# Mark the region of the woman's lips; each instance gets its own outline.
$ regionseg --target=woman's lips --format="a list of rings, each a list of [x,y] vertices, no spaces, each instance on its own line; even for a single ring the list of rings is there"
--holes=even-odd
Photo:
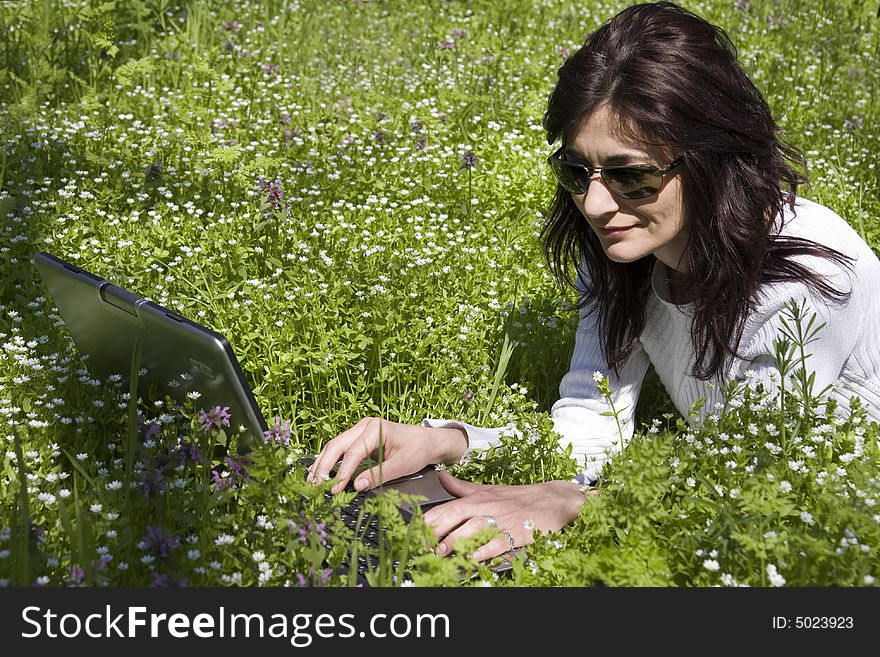
[[[602,228],[599,229],[604,236],[612,238],[615,237],[622,236],[636,226],[628,226],[626,227]]]

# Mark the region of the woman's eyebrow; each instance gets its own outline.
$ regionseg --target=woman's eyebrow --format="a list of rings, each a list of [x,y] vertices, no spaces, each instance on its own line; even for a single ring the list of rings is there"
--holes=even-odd
[[[626,151],[603,158],[604,166],[634,163],[645,163],[650,162],[650,158],[646,153],[639,151]],[[585,163],[589,163],[590,159],[571,147],[565,147],[566,154]]]

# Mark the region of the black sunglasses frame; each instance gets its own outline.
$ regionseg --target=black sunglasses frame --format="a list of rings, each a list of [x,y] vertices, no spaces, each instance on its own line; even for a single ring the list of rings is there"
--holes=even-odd
[[[565,148],[561,147],[546,159],[549,164],[560,186],[570,193],[578,195],[585,194],[595,173],[599,172],[605,186],[613,195],[626,200],[643,200],[656,195],[662,188],[665,176],[685,162],[684,154],[663,168],[648,164],[625,165],[608,167],[596,167],[568,161],[562,158]],[[623,193],[616,188],[617,184],[613,178],[606,177],[606,172],[623,171],[633,170],[641,174],[659,175],[659,179],[655,189],[646,193]],[[587,172],[586,183],[583,189],[578,188],[572,189],[568,187],[558,173],[558,165],[579,171]]]

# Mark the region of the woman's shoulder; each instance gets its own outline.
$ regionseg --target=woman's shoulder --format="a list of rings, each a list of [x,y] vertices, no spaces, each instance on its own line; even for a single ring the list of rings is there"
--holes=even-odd
[[[821,321],[829,321],[836,317],[848,316],[857,311],[877,312],[878,308],[864,308],[872,296],[871,291],[880,287],[880,261],[868,245],[845,219],[831,209],[814,201],[798,198],[793,210],[786,205],[782,222],[777,222],[778,234],[783,237],[797,237],[830,248],[846,257],[843,261],[818,255],[797,255],[792,258],[810,269],[826,283],[844,294],[840,298],[827,297],[805,281],[795,279],[761,285],[756,295],[755,304],[746,324],[745,334],[755,331],[766,321],[781,313],[792,299],[800,304],[803,300],[818,314]]]
[[[802,238],[833,249],[850,257],[861,259],[861,255],[871,255],[875,261],[877,260],[870,248],[849,222],[831,208],[809,199],[798,197],[793,208],[786,202],[781,221],[776,224],[778,232],[781,236]]]

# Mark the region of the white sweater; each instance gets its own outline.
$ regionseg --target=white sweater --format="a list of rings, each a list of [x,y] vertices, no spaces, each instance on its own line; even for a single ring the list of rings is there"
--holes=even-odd
[[[807,319],[815,311],[818,323],[825,323],[814,342],[806,348],[808,370],[815,371],[814,392],[836,382],[829,394],[848,408],[850,395],[857,395],[866,405],[869,418],[880,423],[880,260],[848,223],[824,206],[799,198],[794,214],[785,206],[782,234],[807,238],[854,258],[851,272],[826,259],[803,257],[801,261],[823,276],[838,290],[851,291],[850,297],[840,302],[829,301],[803,283],[791,282],[764,285],[758,290],[757,309],[746,321],[737,357],[715,381],[703,381],[691,375],[694,359],[690,336],[693,309],[691,304],[676,305],[670,301],[665,266],[657,260],[652,277],[652,291],[647,302],[646,323],[637,345],[617,378],[608,368],[593,321],[582,310],[570,368],[560,383],[560,399],[552,406],[551,415],[563,446],[572,443],[572,456],[582,464],[588,480],[596,479],[605,461],[620,448],[620,438],[614,417],[600,415],[611,408],[599,393],[592,374],[598,371],[608,376],[616,409],[626,408],[620,415],[625,443],[632,437],[634,411],[647,366],[651,362],[677,409],[685,418],[697,399],[706,399],[705,412],[712,413],[715,403],[721,401],[720,383],[751,378],[773,391],[779,375],[773,357],[772,341],[778,336],[786,303],[793,298],[804,307]],[[463,428],[469,440],[467,453],[499,444],[500,432],[513,432],[515,427],[479,428],[456,420],[424,419],[423,426]]]

